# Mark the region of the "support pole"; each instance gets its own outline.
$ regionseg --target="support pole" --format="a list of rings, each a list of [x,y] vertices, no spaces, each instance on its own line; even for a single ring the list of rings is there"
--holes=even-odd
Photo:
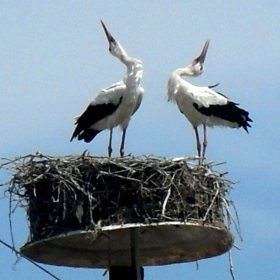
[[[134,279],[137,280],[141,280],[141,274],[140,267],[141,269],[140,262],[140,253],[139,246],[138,229],[136,228],[131,228],[130,234],[131,236],[131,257],[132,267],[134,271],[135,277]]]
[[[131,247],[131,266],[114,266],[110,267],[109,278],[109,280],[120,280],[118,279],[127,280],[144,280],[144,270],[140,263],[140,253],[139,246],[138,229],[133,227],[130,231]]]
[[[136,280],[135,275],[135,271],[132,266],[112,266],[111,268],[110,266],[109,276],[109,280]],[[144,270],[142,266],[141,269],[141,280],[144,280]]]

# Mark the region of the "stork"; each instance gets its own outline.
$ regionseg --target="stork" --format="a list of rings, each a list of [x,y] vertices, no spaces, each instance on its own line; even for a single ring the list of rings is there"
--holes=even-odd
[[[86,109],[80,116],[76,117],[76,127],[70,141],[77,137],[79,140],[83,140],[88,143],[92,141],[97,134],[106,129],[110,130],[108,150],[108,156],[111,157],[112,151],[112,142],[113,128],[120,126],[122,132],[122,136],[120,148],[120,156],[124,157],[124,148],[126,131],[132,115],[137,111],[141,103],[144,94],[144,90],[140,84],[143,72],[143,68],[141,60],[129,56],[121,45],[110,33],[101,19],[101,23],[109,43],[109,52],[120,60],[126,67],[127,71],[123,81],[118,82],[104,89],[102,89],[90,103]]]
[[[205,158],[207,143],[206,127],[222,126],[226,127],[235,128],[243,127],[247,133],[248,132],[249,122],[252,122],[247,111],[238,107],[238,104],[232,101],[224,95],[211,89],[216,86],[202,87],[193,85],[182,78],[182,76],[195,77],[201,75],[204,69],[204,63],[209,44],[209,40],[207,40],[200,55],[194,59],[190,65],[184,68],[180,68],[174,71],[168,81],[167,91],[168,101],[176,102],[179,109],[190,122],[194,129],[197,145],[198,158],[201,158],[201,145],[198,130],[198,126],[203,125],[203,143],[202,158]]]

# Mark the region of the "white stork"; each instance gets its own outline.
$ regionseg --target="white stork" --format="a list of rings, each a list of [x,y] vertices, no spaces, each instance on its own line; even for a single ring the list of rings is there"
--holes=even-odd
[[[206,87],[201,87],[193,85],[182,78],[182,76],[196,77],[202,74],[203,70],[203,66],[209,44],[209,40],[207,40],[201,54],[196,58],[193,61],[190,65],[184,68],[180,68],[174,71],[168,81],[168,101],[176,102],[179,109],[191,123],[194,129],[196,138],[198,155],[201,159],[201,145],[198,130],[198,126],[202,125],[204,134],[202,157],[204,159],[207,145],[206,126],[212,127],[217,126],[221,126],[233,128],[243,127],[248,133],[248,127],[251,127],[249,123],[253,121],[249,118],[249,113],[243,109],[237,107],[238,104],[231,101],[224,95],[213,90],[212,88],[216,86]]]
[[[91,102],[86,109],[80,116],[76,117],[76,127],[70,141],[77,137],[79,140],[83,140],[88,143],[93,140],[95,136],[103,130],[108,129],[110,130],[108,152],[109,158],[112,153],[112,140],[113,128],[120,126],[123,132],[120,148],[120,156],[123,157],[124,153],[124,147],[126,131],[131,117],[137,110],[141,103],[144,94],[144,90],[140,85],[143,73],[141,60],[129,56],[118,41],[114,39],[101,19],[101,23],[109,43],[109,50],[111,54],[119,59],[127,68],[127,72],[123,80],[114,84],[107,88],[101,90]]]

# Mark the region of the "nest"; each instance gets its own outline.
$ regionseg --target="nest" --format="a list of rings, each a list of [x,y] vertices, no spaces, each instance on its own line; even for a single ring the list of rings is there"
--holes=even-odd
[[[175,159],[164,159],[148,157],[140,158],[129,157],[121,158],[94,157],[84,153],[80,156],[52,157],[38,153],[11,160],[7,160],[5,164],[12,172],[12,179],[6,185],[6,190],[10,196],[11,201],[16,200],[18,204],[26,208],[30,229],[29,243],[72,231],[94,229],[98,227],[136,223],[146,224],[175,221],[199,223],[228,228],[232,220],[228,209],[232,203],[227,195],[232,186],[231,182],[224,178],[224,174],[212,170],[214,164],[196,165],[189,158]]]

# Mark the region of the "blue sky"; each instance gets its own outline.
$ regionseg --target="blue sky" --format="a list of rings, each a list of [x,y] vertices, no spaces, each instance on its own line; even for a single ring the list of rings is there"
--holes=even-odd
[[[108,52],[108,45],[99,21],[103,19],[115,38],[119,40],[128,53],[141,59],[144,65],[143,85],[145,92],[144,100],[138,112],[134,115],[127,132],[126,152],[136,156],[151,155],[166,157],[191,156],[196,154],[194,133],[191,126],[174,105],[166,102],[166,85],[170,73],[177,68],[185,66],[199,53],[206,40],[210,38],[210,45],[206,59],[204,75],[189,81],[197,85],[210,85],[220,82],[218,90],[228,96],[250,112],[253,123],[249,135],[242,130],[217,128],[208,130],[209,144],[207,154],[208,160],[227,163],[218,169],[229,172],[227,178],[237,182],[231,194],[239,213],[243,242],[236,236],[236,243],[242,250],[233,249],[234,270],[237,279],[276,279],[280,276],[279,259],[280,224],[278,213],[280,196],[279,185],[279,135],[280,119],[279,108],[280,100],[279,67],[280,55],[279,48],[280,4],[276,1],[185,1],[180,2],[129,1],[8,1],[2,0],[0,15],[0,89],[1,93],[0,116],[1,121],[0,156],[10,158],[38,151],[52,155],[78,154],[87,149],[94,155],[105,155],[107,150],[108,132],[103,132],[90,144],[69,141],[73,128],[73,117],[80,113],[88,103],[101,89],[121,80],[126,68]],[[219,257],[200,261],[198,271],[195,263],[145,268],[146,279],[230,279],[228,254]],[[1,245],[0,270],[0,279],[52,279],[23,259],[14,267],[15,257],[8,249]],[[63,279],[104,279],[102,270],[77,269],[45,266],[53,273]],[[24,211],[20,209],[13,215],[16,244],[18,248],[24,244],[28,235],[28,225]],[[0,201],[1,219],[0,238],[9,242],[8,200],[3,197]],[[113,142],[114,156],[118,155],[120,133],[116,128]],[[0,183],[10,179],[8,172],[0,171]]]

